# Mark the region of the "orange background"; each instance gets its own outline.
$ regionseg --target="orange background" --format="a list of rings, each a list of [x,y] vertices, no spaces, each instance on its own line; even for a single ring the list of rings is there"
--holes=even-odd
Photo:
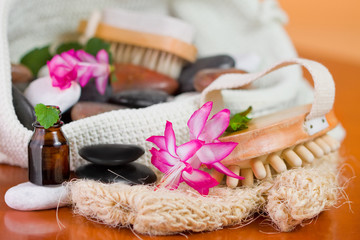
[[[297,50],[300,57],[312,59],[320,62],[326,66],[332,74],[336,85],[335,111],[339,119],[347,131],[347,135],[345,141],[346,148],[345,155],[355,158],[354,164],[359,164],[360,155],[359,148],[356,143],[360,140],[360,88],[358,83],[360,80],[360,0],[345,0],[341,1],[329,0],[303,0],[299,1],[291,0],[277,0],[288,15],[289,21],[286,28]]]
[[[360,0],[344,0],[340,1],[332,0],[278,0],[279,4],[287,13],[289,17],[289,22],[286,28],[294,43],[300,55],[312,56],[316,56],[358,65],[360,67]]]

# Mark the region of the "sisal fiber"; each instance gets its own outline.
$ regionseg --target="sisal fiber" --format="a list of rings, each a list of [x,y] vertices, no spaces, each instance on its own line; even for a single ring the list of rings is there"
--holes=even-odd
[[[276,177],[273,185],[268,192],[267,203],[265,207],[265,210],[277,228],[283,232],[288,232],[294,229],[297,225],[301,224],[306,220],[316,217],[321,212],[335,205],[336,205],[340,191],[338,184],[338,175],[334,166],[336,166],[334,161],[338,158],[337,154],[332,154],[327,157],[326,162],[319,163],[316,167],[307,169],[301,168],[290,170],[281,174]]]
[[[315,166],[292,169],[281,174],[272,179],[261,181],[253,187],[240,187],[233,189],[225,187],[218,187],[211,189],[208,196],[202,196],[185,185],[180,185],[178,190],[172,191],[161,189],[154,191],[155,187],[141,185],[131,186],[120,183],[106,184],[90,180],[77,180],[69,184],[71,199],[73,204],[74,212],[88,218],[114,227],[123,226],[132,226],[135,231],[142,234],[157,235],[168,235],[188,231],[199,232],[216,230],[227,226],[240,225],[251,219],[254,213],[265,212],[280,231],[290,231],[304,221],[313,218],[321,212],[336,204],[339,188],[337,184],[336,165],[337,154],[332,154],[325,157]]]
[[[225,226],[239,224],[257,211],[259,206],[265,203],[265,199],[262,192],[267,188],[263,185],[252,188],[239,189],[221,188],[214,188],[207,197],[202,196],[192,190],[187,188],[183,188],[177,191],[159,190],[154,192],[154,187],[138,186],[129,186],[121,183],[105,184],[87,180],[80,180],[72,183],[71,187],[72,199],[75,213],[91,218],[96,219],[111,226],[124,226],[133,225],[133,229],[138,232],[143,234],[158,235],[165,235],[179,233],[185,231],[191,231],[198,232],[215,230]]]

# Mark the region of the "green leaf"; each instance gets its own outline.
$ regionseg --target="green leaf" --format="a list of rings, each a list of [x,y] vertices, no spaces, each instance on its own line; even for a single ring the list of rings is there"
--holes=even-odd
[[[97,38],[92,38],[90,39],[89,39],[85,46],[84,50],[88,53],[93,55],[94,56],[101,50],[103,49],[106,50],[109,56],[109,64],[112,64],[112,55],[110,51],[110,44],[106,42],[101,39]]]
[[[60,54],[64,52],[68,51],[72,49],[76,50],[74,51],[82,49],[83,47],[80,43],[76,42],[66,42],[68,43],[64,43],[58,46],[58,48],[56,50],[56,54]]]
[[[105,42],[101,39],[97,38],[93,38],[89,39],[85,46],[85,48],[84,50],[90,54],[96,56],[97,53],[102,49],[104,49],[108,51],[110,48],[110,44]]]
[[[228,128],[227,127],[226,132],[230,133],[243,130],[248,128],[248,122],[252,119],[246,116],[252,111],[252,107],[250,106],[248,109],[242,112],[235,114],[230,120]]]
[[[52,57],[49,51],[49,46],[47,46],[40,48],[36,48],[32,50],[26,54],[21,58],[20,63],[26,66],[30,69],[34,76],[37,76],[38,72],[42,66],[44,66],[49,59],[50,61]]]
[[[37,118],[37,120],[40,124],[42,126],[46,129],[47,129],[55,124],[59,119],[59,115],[60,111],[55,107],[49,106],[45,106],[45,105],[40,103],[35,106],[35,114]]]

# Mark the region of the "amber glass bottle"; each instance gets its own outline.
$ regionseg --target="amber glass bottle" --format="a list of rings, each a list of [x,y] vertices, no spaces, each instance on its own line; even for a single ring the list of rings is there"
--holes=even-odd
[[[38,185],[53,185],[60,184],[69,179],[70,175],[69,160],[69,147],[68,142],[61,129],[63,124],[60,120],[47,130],[37,122],[33,123],[34,128],[34,132],[28,146],[28,157],[29,163],[28,167],[29,171],[29,181]]]

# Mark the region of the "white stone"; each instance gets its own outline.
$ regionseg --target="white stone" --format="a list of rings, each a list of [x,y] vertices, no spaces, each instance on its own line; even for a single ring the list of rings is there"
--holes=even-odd
[[[4,197],[6,204],[11,208],[18,210],[26,211],[37,210],[43,210],[56,208],[57,206],[61,207],[69,204],[68,196],[67,192],[66,187],[62,185],[50,186],[39,186],[34,184],[30,182],[26,182],[15,186],[9,189],[6,193]]]
[[[37,77],[40,78],[46,77],[50,76],[48,67],[49,66],[45,65],[43,66],[42,66],[38,72]]]
[[[81,93],[81,88],[78,83],[73,81],[71,86],[69,88],[62,90],[60,88],[52,86],[52,81],[50,77],[43,77],[45,78],[40,78],[31,82],[27,89],[25,90],[24,95],[34,107],[37,103],[42,103],[46,105],[53,105],[58,106],[63,113],[76,103],[77,103],[80,97]]]

